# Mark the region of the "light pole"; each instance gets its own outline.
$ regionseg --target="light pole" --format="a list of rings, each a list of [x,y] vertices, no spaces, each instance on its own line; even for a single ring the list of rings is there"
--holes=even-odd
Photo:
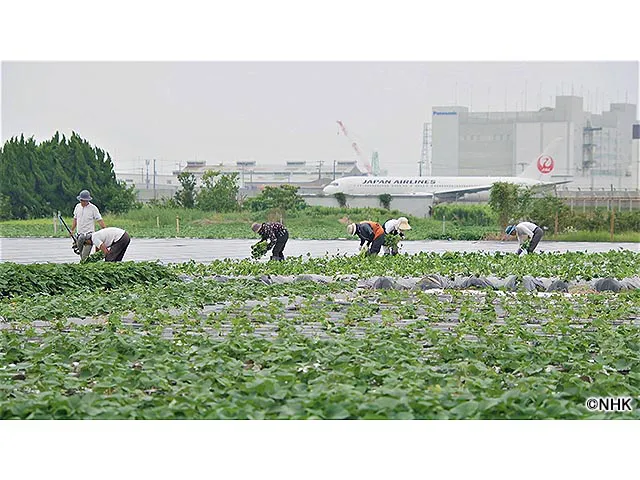
[[[154,196],[154,200],[157,199],[156,192],[156,173],[157,175],[156,166],[156,160],[154,157],[153,162],[153,186]]]
[[[336,167],[337,161],[335,160],[333,160],[333,178],[334,182],[336,178]]]

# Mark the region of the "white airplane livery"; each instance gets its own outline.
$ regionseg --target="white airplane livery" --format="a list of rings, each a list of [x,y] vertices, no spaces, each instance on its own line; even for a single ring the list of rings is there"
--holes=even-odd
[[[339,193],[350,195],[377,195],[384,194],[434,196],[441,197],[459,197],[463,195],[490,190],[494,183],[503,182],[511,183],[527,187],[548,186],[571,182],[571,180],[557,181],[551,181],[551,177],[555,164],[553,157],[549,154],[543,153],[536,159],[518,176],[493,177],[489,176],[468,176],[446,177],[442,176],[420,177],[387,177],[357,176],[340,178],[332,182],[323,189],[323,193],[329,195]],[[556,144],[560,139],[555,139],[552,144]],[[548,147],[545,151],[550,151]]]

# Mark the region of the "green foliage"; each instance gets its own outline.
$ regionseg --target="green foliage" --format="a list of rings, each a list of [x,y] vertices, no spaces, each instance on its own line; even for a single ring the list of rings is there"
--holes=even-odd
[[[105,258],[104,252],[101,250],[97,250],[97,251],[87,257],[83,260],[82,259],[81,263],[93,263],[103,261]]]
[[[54,295],[76,290],[92,291],[115,288],[133,284],[154,284],[163,280],[176,278],[174,274],[166,267],[154,262],[105,262],[82,264],[31,264],[25,265],[6,262],[1,262],[0,267],[0,298],[21,295],[32,295],[37,293]]]
[[[182,187],[175,192],[174,199],[176,206],[186,208],[194,208],[195,204],[195,198],[196,178],[192,173],[182,172],[178,175],[178,180]]]
[[[286,262],[276,262],[266,265],[253,262],[249,260],[214,260],[207,264],[183,264],[174,266],[176,273],[194,273],[200,275],[233,275],[284,275],[315,274],[330,275],[349,274],[364,278],[379,276],[415,277],[435,273],[451,277],[463,276],[493,275],[504,278],[512,274],[521,277],[534,273],[538,276],[558,278],[569,280],[609,277],[622,278],[638,275],[638,264],[640,264],[640,254],[629,250],[614,251],[599,253],[570,252],[561,254],[551,253],[540,253],[519,257],[513,253],[447,252],[442,254],[422,252],[414,255],[403,254],[392,257],[377,257],[373,262],[363,262],[356,257],[350,256],[321,257],[317,258],[289,257]]]
[[[151,199],[147,202],[141,205],[140,209],[181,209],[188,210],[187,207],[184,207],[178,204],[178,202],[175,198],[169,198]]]
[[[506,182],[493,183],[490,193],[489,205],[498,216],[498,220],[501,228],[505,228],[507,224],[516,220],[520,215],[524,206],[530,198],[530,193],[526,190],[514,184]]]
[[[6,321],[0,340],[0,419],[572,419],[591,418],[639,419],[640,411],[607,413],[588,411],[584,405],[586,397],[640,396],[639,326],[634,322],[640,300],[640,292],[591,294],[542,298],[534,294],[500,295],[431,294],[405,291],[369,291],[356,288],[356,283],[266,285],[259,281],[233,280],[223,284],[196,277],[190,282],[169,279],[158,283],[128,285],[105,292],[70,289],[63,295],[26,295],[0,300],[0,314]],[[71,317],[86,317],[95,324],[79,325]]]
[[[340,192],[333,194],[336,199],[340,208],[345,208],[347,205],[346,195],[341,192]]]
[[[399,235],[395,235],[387,234],[386,236],[385,234],[385,239],[384,246],[393,250],[397,250],[401,239]]]
[[[498,225],[498,219],[496,213],[487,205],[468,205],[456,203],[443,203],[434,206],[432,215],[437,220],[441,220],[444,216],[447,221],[452,221],[457,225],[490,226]]]
[[[11,205],[9,196],[0,194],[0,220],[9,220],[11,217]]]
[[[122,181],[116,181],[117,183],[106,188],[101,192],[109,199],[107,204],[105,210],[113,214],[119,214],[128,212],[129,210],[141,208],[142,204],[136,201],[137,198],[135,186],[132,185],[127,187],[126,183]]]
[[[244,205],[250,210],[256,212],[260,212],[274,209],[282,211],[294,211],[303,209],[307,206],[304,200],[298,193],[299,187],[291,185],[282,185],[278,187],[265,186],[264,190],[257,196],[246,200]]]
[[[577,210],[570,212],[568,219],[561,223],[561,230],[565,230],[568,228],[575,230],[600,231],[608,232],[610,227],[610,212],[604,209],[591,209],[584,212]],[[628,211],[615,211],[614,228],[616,232],[640,232],[640,210]]]
[[[238,173],[227,174],[223,174],[218,171],[207,170],[202,177],[202,184],[200,189],[196,195],[196,204],[198,208],[205,211],[226,212],[232,212],[239,209],[238,198]]]
[[[571,215],[570,208],[560,198],[550,195],[546,195],[541,198],[532,198],[529,203],[524,218],[532,221],[542,227],[547,227],[550,231],[554,231],[556,214],[557,214],[559,226],[565,226],[569,224]]]
[[[390,210],[391,206],[392,196],[389,194],[382,194],[380,195],[379,196],[379,200],[381,205],[384,210]]]
[[[176,216],[180,217],[180,237],[203,238],[253,238],[251,230],[247,228],[248,223],[265,221],[265,212],[246,210],[228,213],[215,213],[192,209],[177,208],[168,203],[160,205],[148,204],[120,215],[104,215],[105,224],[121,227],[137,238],[164,238],[176,236]],[[404,216],[402,212],[395,210],[390,212],[379,208],[345,208],[309,206],[301,210],[287,212],[286,224],[292,238],[309,239],[336,239],[345,237],[345,218],[357,222],[367,220],[383,222],[392,217]],[[409,240],[437,239],[478,240],[495,238],[502,232],[498,226],[471,225],[467,223],[477,212],[472,208],[468,216],[452,220],[447,216],[445,233],[442,232],[442,219],[413,217],[405,214],[413,227],[408,236]],[[609,241],[609,211],[575,212],[567,221],[570,225],[560,224],[561,235],[558,239],[576,241]],[[51,218],[0,222],[0,235],[6,237],[31,236],[51,237],[53,233]],[[640,242],[639,228],[640,212],[616,212],[614,241],[629,242]],[[64,230],[58,229],[56,236],[60,238],[68,236]],[[545,234],[545,239],[550,240],[553,229]],[[67,216],[65,219],[70,226],[72,220]],[[578,226],[575,231],[570,227],[573,223]],[[594,233],[588,232],[586,227],[592,228]],[[160,221],[158,228],[156,218]]]
[[[268,246],[266,241],[262,240],[252,245],[251,250],[251,254],[253,259],[258,259],[265,255],[266,254],[268,250]]]
[[[33,137],[25,140],[23,135],[9,139],[0,150],[0,190],[4,196],[0,213],[4,217],[19,219],[36,218],[51,215],[53,211],[70,212],[76,202],[76,197],[81,190],[86,189],[90,190],[95,204],[104,212],[122,213],[135,206],[135,192],[133,187],[128,187],[122,182],[117,181],[109,154],[97,147],[92,146],[73,131],[69,140],[57,133],[50,139],[37,145]]]

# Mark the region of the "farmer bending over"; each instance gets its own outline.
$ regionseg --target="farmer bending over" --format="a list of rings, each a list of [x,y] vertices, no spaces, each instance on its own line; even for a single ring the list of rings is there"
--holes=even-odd
[[[115,227],[107,227],[93,233],[79,234],[77,241],[78,248],[83,248],[84,245],[91,245],[95,246],[97,250],[101,250],[105,255],[105,262],[113,262],[122,261],[124,255],[130,243],[130,236],[125,230]]]
[[[404,232],[410,230],[411,228],[406,217],[400,217],[397,219],[391,219],[385,222],[384,227],[384,231],[386,235],[399,236],[402,240],[406,237]],[[398,242],[393,242],[393,245],[388,245],[386,241],[384,247],[384,255],[396,255],[399,253]],[[388,241],[389,239],[389,237],[386,237]]]
[[[347,226],[348,235],[356,235],[361,239],[360,246],[361,251],[368,248],[368,254],[373,255],[378,255],[385,240],[385,230],[378,222],[367,221],[356,224],[357,223],[352,223]],[[367,244],[365,248],[365,243]]]
[[[544,234],[543,229],[531,222],[522,222],[515,225],[508,225],[505,230],[506,235],[517,235],[519,247],[516,253],[520,256],[526,252],[531,253],[534,251]]]
[[[289,237],[288,231],[282,223],[276,222],[267,222],[265,223],[253,223],[251,227],[253,231],[261,236],[263,241],[267,241],[268,249],[273,249],[271,260],[276,260],[281,261],[285,259],[283,252],[284,249]]]

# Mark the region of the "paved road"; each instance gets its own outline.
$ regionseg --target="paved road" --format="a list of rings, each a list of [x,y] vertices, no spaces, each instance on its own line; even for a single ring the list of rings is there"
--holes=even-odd
[[[124,259],[136,261],[151,260],[159,260],[165,263],[190,261],[207,262],[215,259],[232,258],[248,258],[250,254],[250,247],[256,240],[243,239],[225,240],[172,238],[166,239],[141,239],[133,238]],[[0,261],[23,263],[35,263],[52,262],[56,263],[77,262],[79,257],[73,253],[69,239],[51,238],[0,238]],[[402,251],[407,253],[459,251],[514,252],[517,247],[515,242],[476,241],[435,241],[403,241]],[[358,252],[359,242],[352,240],[335,240],[329,241],[307,240],[290,240],[285,249],[285,256],[304,256],[309,254],[313,257],[327,255],[346,254],[350,255]],[[542,241],[537,251],[552,251],[556,252],[579,251],[602,252],[621,248],[639,252],[640,244],[636,243],[557,242],[548,242]]]

